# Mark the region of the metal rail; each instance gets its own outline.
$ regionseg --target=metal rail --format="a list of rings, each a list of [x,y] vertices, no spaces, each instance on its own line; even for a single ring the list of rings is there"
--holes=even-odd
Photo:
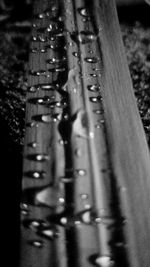
[[[26,115],[26,132],[25,137],[21,213],[21,252],[20,267],[45,267],[49,266],[70,267],[89,267],[93,265],[103,267],[116,266],[147,267],[150,259],[149,252],[150,241],[148,235],[150,228],[150,220],[148,210],[150,202],[149,192],[150,182],[149,154],[145,136],[133,93],[131,81],[124,53],[114,1],[105,1],[62,0],[40,1],[35,1],[29,70],[29,87],[27,96]]]

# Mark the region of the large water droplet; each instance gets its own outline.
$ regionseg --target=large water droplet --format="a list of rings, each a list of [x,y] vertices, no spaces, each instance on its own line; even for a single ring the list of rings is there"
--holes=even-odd
[[[92,217],[92,213],[90,209],[88,210],[86,210],[80,213],[79,216],[82,223],[87,224],[91,224],[93,221]]]
[[[100,257],[96,257],[95,262],[98,266],[103,267],[113,267],[114,266],[114,262],[111,260],[110,256],[98,256]]]
[[[29,178],[36,179],[44,179],[46,175],[47,174],[43,171],[31,170],[33,171],[28,171],[24,173],[24,177],[25,176]]]

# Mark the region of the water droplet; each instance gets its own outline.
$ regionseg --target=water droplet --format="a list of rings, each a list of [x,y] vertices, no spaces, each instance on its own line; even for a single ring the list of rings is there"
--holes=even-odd
[[[100,129],[101,127],[101,125],[100,124],[96,124],[95,127],[96,129]]]
[[[48,71],[53,73],[58,72],[65,72],[66,70],[66,68],[64,67],[55,67],[57,68],[52,68],[48,69]]]
[[[34,104],[38,104],[45,105],[49,103],[51,99],[49,98],[51,97],[45,96],[44,97],[38,98],[39,97],[35,98],[37,97],[31,98],[29,98],[28,101],[29,103]]]
[[[88,194],[81,194],[80,196],[82,200],[87,200],[88,198]]]
[[[39,15],[38,13],[38,18],[40,19],[44,19],[45,18],[45,14],[44,13],[40,13]]]
[[[25,176],[29,178],[38,179],[44,179],[46,174],[44,171],[31,170],[33,171],[28,171],[24,173],[24,177]]]
[[[42,53],[46,53],[46,50],[44,49],[40,49],[39,52]]]
[[[29,207],[28,206],[26,203],[20,203],[20,208],[22,209],[26,209],[27,211]]]
[[[29,154],[25,157],[29,160],[41,162],[43,162],[49,160],[49,155],[45,154]]]
[[[95,78],[96,77],[101,76],[95,73],[91,73],[90,76]]]
[[[87,224],[91,224],[92,222],[92,217],[91,210],[86,210],[84,211],[80,214],[80,216],[81,222]]]
[[[64,58],[59,59],[61,58],[52,58],[47,60],[46,62],[49,64],[59,64],[65,61],[66,61],[66,57],[62,57]]]
[[[73,177],[60,177],[60,182],[61,182],[65,184],[72,183],[74,181]]]
[[[93,112],[94,113],[98,115],[101,114],[103,114],[105,112],[101,109],[94,109]]]
[[[85,176],[86,174],[86,170],[84,169],[77,169],[76,171],[75,169],[75,174],[77,174],[79,176]]]
[[[80,226],[81,225],[81,221],[77,219],[77,220],[74,221],[74,223],[76,226]]]
[[[46,75],[46,71],[44,70],[37,70],[39,71],[30,70],[29,73],[29,75],[36,76]]]
[[[99,60],[95,57],[87,57],[83,59],[88,63],[97,63],[98,61]]]
[[[38,49],[36,48],[32,48],[31,51],[31,53],[37,53],[38,51]]]
[[[34,122],[27,122],[26,125],[26,127],[33,128],[34,127],[38,127],[38,124]]]
[[[68,144],[68,141],[66,140],[60,139],[59,142],[59,144],[63,146]]]
[[[38,38],[36,36],[32,36],[32,40],[33,42],[37,42],[38,40]]]
[[[51,49],[55,51],[59,50],[61,48],[60,44],[57,44],[56,43],[47,45],[46,46],[45,48],[47,49]]]
[[[85,44],[95,41],[97,37],[97,36],[93,34],[95,33],[88,31],[80,31],[79,33],[77,32],[72,32],[70,35],[73,41],[77,43]]]
[[[81,44],[85,44],[95,41],[97,37],[93,32],[87,31],[81,31],[78,36],[78,39]]]
[[[101,101],[102,99],[102,97],[100,96],[96,96],[98,97],[89,97],[89,99],[92,103],[96,103]]]
[[[28,92],[32,92],[31,93],[37,92],[37,87],[36,86],[32,86],[28,88]]]
[[[58,200],[61,205],[64,205],[65,201],[66,200],[62,197],[58,197],[60,198]]]
[[[47,238],[47,239],[53,241],[51,240],[55,240],[54,239],[59,237],[59,233],[57,229],[56,228],[44,227],[44,228],[38,231],[37,233],[41,236]]]
[[[46,41],[47,43],[47,38],[45,37],[39,36],[38,38],[39,42],[45,43]]]
[[[94,53],[93,50],[89,50],[89,53],[92,54]]]
[[[58,87],[58,85],[56,84],[41,84],[40,87],[41,90],[43,90],[47,91],[45,90],[49,91],[53,91],[57,89]]]
[[[27,144],[27,146],[32,148],[36,148],[38,144],[35,142],[31,142]]]
[[[75,57],[79,57],[79,53],[78,52],[74,52],[71,54]]]
[[[88,85],[87,88],[89,91],[94,92],[99,92],[100,88],[101,87],[95,84],[93,85]]]
[[[25,203],[21,203],[20,206],[21,212],[23,216],[24,214],[26,217],[29,213],[29,209],[27,204]]]
[[[81,157],[82,155],[82,150],[79,148],[78,147],[75,151],[75,155],[78,157]]]
[[[60,113],[56,113],[52,115],[52,120],[55,122],[60,121],[62,117],[62,114]]]
[[[36,240],[32,241],[29,241],[29,244],[37,248],[42,248],[43,246],[43,242],[40,240]]]
[[[98,266],[103,267],[113,267],[114,266],[114,262],[111,260],[110,256],[98,256],[100,257],[96,257],[95,262]]]
[[[32,26],[33,28],[37,28],[39,26],[37,24],[33,23]]]
[[[83,7],[81,8],[79,8],[77,9],[80,15],[84,17],[89,17],[89,13],[87,9]]]
[[[22,196],[23,202],[28,203],[28,204],[41,207],[52,208],[52,209],[58,205],[57,201],[58,199],[58,189],[51,186],[51,184],[46,184],[48,185],[41,186],[37,186],[24,189],[23,192]]]
[[[66,225],[68,223],[68,219],[66,217],[62,217],[61,219],[60,217],[60,222],[62,225]]]
[[[41,227],[46,227],[47,225],[48,224],[44,221],[40,219],[25,219],[24,221],[23,219],[23,223],[22,221],[24,227],[27,228],[28,228],[34,231],[38,231]]]
[[[53,115],[49,114],[38,114],[40,115],[36,115],[32,116],[32,120],[34,120],[38,122],[48,123],[52,122],[52,117],[51,116]]]

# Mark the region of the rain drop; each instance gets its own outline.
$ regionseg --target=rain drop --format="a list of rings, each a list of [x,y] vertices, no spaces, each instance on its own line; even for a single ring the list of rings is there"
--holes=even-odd
[[[88,63],[97,63],[98,61],[99,60],[95,57],[87,57],[83,59]]]
[[[74,57],[79,57],[79,53],[78,52],[74,52],[72,53]]]
[[[89,91],[94,92],[98,92],[100,90],[100,86],[99,86],[95,84],[93,85],[88,85],[87,88]]]
[[[24,173],[24,177],[25,176],[29,178],[36,179],[44,179],[46,174],[44,171],[31,170],[33,171],[28,171]]]
[[[89,99],[92,103],[96,103],[102,100],[102,97],[100,96],[96,96],[98,97],[89,97]]]
[[[96,257],[95,262],[98,266],[103,267],[113,267],[114,266],[114,262],[111,260],[110,256],[98,256],[100,257]]]
[[[89,31],[81,31],[78,35],[78,39],[81,44],[84,44],[95,41],[97,37],[95,34]]]
[[[28,147],[35,148],[37,147],[37,143],[35,142],[31,142],[27,144]]]
[[[79,148],[78,147],[75,151],[75,155],[78,157],[81,157],[82,155],[82,150]]]
[[[40,162],[44,162],[48,160],[49,160],[49,155],[45,154],[29,154],[25,157],[29,160]]]
[[[45,228],[40,231],[38,231],[38,234],[42,236],[43,237],[44,237],[50,240],[54,240],[55,238],[59,237],[59,232],[54,228]]]
[[[36,115],[32,116],[32,119],[38,122],[48,123],[52,122],[52,119],[51,114],[38,114],[40,115]]]
[[[74,172],[79,176],[85,176],[86,174],[86,170],[82,169],[79,169]]]
[[[28,92],[32,92],[31,93],[37,92],[37,87],[36,86],[32,86],[28,88]]]
[[[37,248],[42,248],[43,246],[43,242],[40,240],[36,240],[32,241],[29,241],[29,244]]]
[[[88,194],[81,194],[80,196],[82,200],[87,200],[88,198]]]
[[[94,109],[93,112],[94,113],[98,115],[101,114],[103,114],[105,112],[101,109]]]
[[[50,101],[50,97],[46,96],[39,98],[35,98],[35,97],[33,98],[29,98],[28,101],[29,103],[34,104],[39,104],[44,105],[49,103]]]
[[[60,177],[60,182],[61,182],[65,184],[72,183],[74,181],[73,177]]]
[[[87,9],[83,7],[81,8],[79,8],[77,9],[80,15],[84,17],[89,17],[89,13]]]

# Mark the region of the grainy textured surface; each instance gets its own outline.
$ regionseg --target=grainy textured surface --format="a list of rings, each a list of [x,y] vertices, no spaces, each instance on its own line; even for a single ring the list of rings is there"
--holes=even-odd
[[[83,143],[82,137],[76,139],[75,135],[80,133],[80,135],[87,136],[87,130],[83,127],[79,125],[80,119],[82,118],[86,121],[86,115],[83,111],[88,109],[88,117],[91,122],[92,118],[92,124],[96,124],[99,129],[100,124],[104,118],[102,114],[98,122],[94,115],[90,115],[91,111],[90,105],[87,105],[85,99],[88,99],[88,97],[93,97],[94,93],[89,91],[87,95],[86,89],[89,84],[88,76],[92,70],[90,67],[89,63],[87,64],[84,63],[84,59],[88,52],[88,47],[95,51],[97,49],[94,44],[86,45],[81,45],[79,46],[74,43],[74,37],[72,36],[73,40],[70,39],[70,43],[73,45],[67,45],[68,59],[68,65],[71,70],[70,75],[64,79],[64,75],[59,76],[59,82],[63,77],[64,81],[68,79],[67,85],[69,89],[70,109],[70,112],[67,107],[63,112],[63,116],[67,111],[73,117],[70,119],[74,121],[75,117],[75,113],[77,117],[73,126],[74,132],[71,138],[68,136],[66,141],[66,137],[64,134],[60,137],[57,130],[57,125],[59,125],[60,132],[61,134],[65,127],[70,128],[71,126],[70,122],[65,122],[65,124],[61,122],[57,121],[56,116],[54,117],[56,120],[54,124],[54,127],[49,125],[45,126],[38,122],[40,129],[38,128],[33,130],[32,135],[30,130],[28,129],[26,133],[27,139],[26,137],[27,150],[25,148],[25,153],[27,152],[27,154],[33,151],[37,152],[37,155],[42,152],[47,152],[51,151],[53,160],[49,162],[43,164],[38,162],[38,165],[35,161],[28,165],[28,159],[25,164],[24,175],[28,180],[24,179],[24,188],[37,185],[39,186],[43,185],[43,181],[41,179],[41,183],[38,179],[32,183],[33,173],[36,177],[39,175],[44,178],[46,184],[53,176],[53,180],[55,179],[57,185],[57,177],[61,176],[64,171],[64,162],[59,166],[55,166],[54,162],[58,162],[63,156],[63,152],[65,155],[64,159],[68,162],[66,167],[68,168],[70,167],[78,170],[82,167],[81,175],[85,172],[82,172],[86,169],[87,175],[83,175],[82,179],[76,179],[76,182],[74,184],[74,188],[76,188],[74,194],[71,188],[67,186],[66,193],[67,201],[70,201],[75,204],[75,210],[78,214],[78,212],[82,207],[81,203],[78,197],[80,193],[84,199],[86,205],[88,205],[86,198],[87,196],[81,193],[86,191],[90,197],[88,200],[88,203],[90,199],[92,206],[95,210],[95,201],[99,205],[94,195],[93,199],[93,190],[91,186],[91,182],[90,177],[93,177],[95,182],[97,174],[97,167],[95,163],[97,159],[94,159],[97,150],[98,152],[97,157],[102,160],[99,166],[99,170],[103,169],[103,175],[105,178],[105,182],[108,181],[105,185],[109,192],[110,184],[109,180],[112,175],[108,175],[106,171],[110,167],[109,164],[108,158],[104,156],[107,151],[103,134],[104,134],[103,127],[100,131],[100,128],[97,135],[95,131],[95,136],[96,142],[100,144],[99,149],[97,144],[95,150],[95,141],[88,141],[87,137]],[[135,92],[138,99],[139,106],[147,134],[147,137],[149,137],[149,121],[148,100],[149,68],[149,61],[148,57],[149,53],[149,42],[148,40],[149,32],[148,28],[144,28],[139,24],[135,25],[137,26],[123,27],[125,45],[130,53],[128,53],[128,57],[135,88]],[[41,244],[37,242],[35,245],[36,246],[44,245],[45,249],[43,250],[46,252],[40,252],[40,248],[35,250],[32,246],[33,245],[32,241],[35,241],[37,237],[36,230],[47,230],[44,236],[52,234],[50,231],[49,224],[50,220],[44,221],[36,221],[32,224],[29,218],[33,219],[33,215],[35,215],[34,219],[44,218],[48,212],[49,215],[49,211],[44,211],[43,208],[44,207],[35,209],[34,207],[30,208],[31,213],[29,216],[24,222],[24,228],[30,227],[29,228],[24,236],[25,240],[31,241],[29,245],[24,244],[23,255],[26,255],[24,262],[27,262],[26,259],[28,258],[28,264],[36,258],[37,252],[39,253],[37,260],[33,263],[37,265],[39,264],[43,266],[43,262],[64,266],[66,266],[66,262],[64,244],[66,241],[66,239],[62,239],[62,243],[60,240],[56,242],[52,249],[50,244],[50,248],[54,256],[52,260],[49,257],[50,253],[47,253],[47,249],[49,249],[49,241],[39,234],[37,238],[41,238],[42,242]],[[68,260],[69,264],[76,266],[80,265],[82,261],[82,266],[87,266],[87,264],[91,265],[91,263],[95,261],[96,255],[90,258],[90,261],[87,261],[87,257],[92,253],[101,253],[103,244],[105,249],[109,249],[105,245],[105,235],[103,238],[97,239],[95,233],[98,233],[99,229],[97,232],[96,228],[93,228],[89,225],[76,229],[73,233],[74,226],[70,232],[70,227],[72,224],[71,222],[68,224],[69,228],[66,232],[68,241],[67,250],[69,253],[69,258]],[[16,109],[16,105],[18,105],[18,112],[20,109],[24,113],[22,101],[24,101],[24,92],[22,97],[20,93],[20,87],[22,87],[22,83],[19,82],[19,86],[16,92],[14,92],[14,96],[16,100],[10,103],[9,98],[11,98],[11,90],[9,85],[8,91],[8,106],[13,112],[13,107],[15,105],[14,116],[15,128],[13,127],[11,117],[5,116],[8,112],[5,104],[7,101],[7,97],[5,103],[2,101],[1,102],[3,115],[6,121],[10,121],[9,128],[13,130],[10,131],[12,138],[10,144],[10,152],[12,149],[12,144],[19,144],[23,133],[19,134],[19,139],[17,133],[18,129],[22,129],[24,125],[20,123],[20,112],[17,113]],[[68,30],[72,32],[76,29],[76,25],[73,26],[74,20],[78,24],[80,29],[84,30],[84,24],[81,20],[80,16],[77,16],[77,20],[71,16],[70,17],[68,11],[66,21],[67,25],[66,26]],[[58,190],[56,188],[52,190],[48,187],[42,191],[49,195],[44,198],[44,202],[49,204],[51,199],[53,204],[57,196]],[[27,114],[27,118],[30,119],[32,115],[42,112],[42,115],[45,110],[49,111],[52,116],[51,110],[48,107],[45,109],[45,105],[40,105],[39,109],[35,103],[31,113]],[[28,93],[28,102],[32,102],[27,104],[27,109],[29,109],[33,103],[33,98],[37,96],[41,99],[45,93],[42,94],[37,91],[37,95],[34,93]],[[43,68],[46,66],[42,59],[43,55],[39,58],[41,63],[40,63],[33,59],[29,67],[35,68],[37,65]],[[72,52],[77,52],[78,50],[79,55],[82,51],[81,66],[78,70],[78,56],[76,59],[76,56],[72,57]],[[29,86],[31,85],[30,81],[34,83],[37,82],[37,84],[44,82],[46,80],[43,78],[37,79],[35,74],[29,82]],[[60,227],[57,226],[55,230],[60,230],[55,232],[56,236],[58,237],[61,235],[63,238],[64,232],[62,226]],[[132,221],[135,216],[130,216],[130,212],[128,209],[127,212],[125,206],[125,213],[129,219],[129,223],[132,229]],[[127,134],[122,136],[123,140],[128,140],[130,145],[132,137],[128,139],[129,133],[125,126],[124,131]],[[83,75],[83,85],[81,85],[81,79],[79,76],[79,83],[73,78],[77,76],[79,70]],[[123,189],[122,187],[123,193],[120,193],[122,197],[125,193],[126,196],[125,201],[131,197],[128,190],[126,195],[124,187]],[[118,240],[114,239],[114,245],[116,241],[116,247],[113,251],[113,257],[120,250],[117,246],[117,241]],[[91,78],[92,83],[94,81],[102,86],[101,78]],[[59,58],[61,55],[56,53],[52,54],[47,52],[45,58],[58,55]],[[59,264],[57,253],[60,255],[64,256],[64,260]],[[63,146],[63,142],[66,142],[65,149],[57,145],[57,139]],[[3,93],[9,83],[7,81],[3,82]],[[80,151],[83,150],[85,155],[92,155],[94,156],[81,157]],[[72,175],[72,170],[67,170],[64,176]],[[130,243],[127,237],[127,246],[134,246],[133,252],[135,252],[135,246]],[[60,220],[62,224],[66,224],[65,223],[66,218],[61,216]],[[62,193],[59,200],[62,204],[64,200],[64,195]],[[88,24],[88,30],[94,31],[90,22]],[[88,220],[89,215],[85,213],[82,219]],[[73,197],[69,196],[69,199],[67,196],[70,189],[73,194]],[[39,144],[43,138],[43,134],[46,130],[47,134],[44,134],[45,137],[42,144]],[[22,208],[23,208],[23,214],[27,213],[25,204]],[[59,100],[56,112],[60,113]],[[47,173],[49,173],[52,166],[52,173],[48,179]],[[95,109],[93,110],[99,109],[99,103],[94,105]],[[135,155],[135,151],[130,150],[131,157]],[[33,199],[27,198],[30,204],[35,200]],[[118,136],[118,130],[114,129],[115,136]],[[38,43],[34,42],[34,48],[38,48]],[[124,152],[126,155],[126,146],[121,153],[121,156]],[[72,149],[70,151],[69,145],[67,145],[68,140],[71,145]],[[131,164],[130,175],[132,174],[131,170],[133,170],[133,164]],[[130,226],[129,228],[128,223],[125,229],[130,231]],[[38,196],[38,200],[42,200],[43,196]],[[105,195],[105,190],[100,189],[102,190],[102,195]],[[74,151],[78,155],[77,159],[74,155]],[[51,80],[51,75],[46,81],[47,82]],[[112,134],[110,133],[109,141],[111,141]],[[40,49],[44,47],[41,41]],[[65,92],[65,102],[68,98]],[[120,125],[122,125],[122,121],[121,115],[118,116],[121,118]],[[75,255],[78,255],[78,260],[75,259]],[[49,129],[52,134],[50,139]],[[17,158],[12,161],[17,163]],[[111,195],[107,191],[107,197]],[[118,182],[124,181],[119,178]],[[101,241],[97,244],[96,239]],[[38,57],[36,51],[34,56]],[[99,172],[98,176],[101,176],[101,171]],[[141,199],[141,193],[140,191],[139,199]],[[68,153],[71,156],[69,161]],[[67,40],[69,40],[70,36],[67,36]],[[78,71],[73,71],[76,67]],[[34,103],[39,100],[34,99]],[[49,144],[53,144],[50,149]],[[89,167],[87,167],[87,162],[89,162]],[[124,239],[119,239],[121,243]],[[91,243],[95,244],[95,246],[91,246]],[[33,33],[34,35],[36,32],[36,28]],[[54,219],[58,222],[59,218]],[[48,98],[43,101],[49,101]],[[15,122],[18,117],[18,123]],[[117,158],[117,153],[116,151],[115,157]],[[103,198],[97,198],[100,199],[100,203]],[[145,260],[142,259],[142,265]],[[81,108],[81,112],[77,111]],[[78,219],[75,223],[79,223]],[[142,257],[146,260],[146,256]],[[24,90],[26,89],[26,85],[25,84]],[[126,120],[126,118],[123,118],[123,121]],[[90,147],[87,147],[88,142]],[[129,190],[134,191],[134,188]],[[60,139],[62,136],[64,140]],[[136,155],[135,159],[139,157]],[[125,164],[123,162],[123,169]],[[92,182],[93,187],[95,183]],[[110,248],[115,247],[111,245]],[[48,255],[46,257],[41,255]],[[139,225],[135,228],[138,229]],[[126,33],[126,29],[129,31]],[[13,87],[17,86],[13,84]],[[35,140],[40,142],[34,142]],[[117,151],[119,151],[121,149],[119,148]],[[11,158],[11,152],[9,156]],[[73,163],[71,159],[71,158],[73,158]],[[134,163],[132,157],[132,163]],[[6,170],[4,174],[7,174]],[[93,213],[92,216],[96,216]],[[72,218],[72,219],[74,223],[74,218]],[[7,43],[9,44],[10,39]],[[141,236],[144,237],[143,233]],[[72,249],[74,246],[75,250]],[[122,260],[124,261],[125,256]],[[44,25],[42,23],[42,28]],[[97,55],[99,53],[97,50]],[[144,63],[146,59],[146,64]],[[121,104],[121,109],[123,106]],[[107,122],[109,122],[109,117]],[[91,127],[87,129],[92,129]],[[120,127],[119,132],[121,132]],[[122,142],[118,141],[121,143],[122,147]],[[115,143],[113,141],[113,146]],[[119,162],[119,167],[121,166]],[[139,168],[139,163],[137,167]],[[38,222],[40,226],[37,225]],[[33,234],[33,229],[35,234]],[[33,255],[31,258],[31,253]],[[116,165],[116,162],[113,164]],[[121,202],[124,203],[124,200]],[[71,213],[73,210],[70,210]],[[142,222],[143,226],[143,217]],[[82,3],[80,3],[82,7]],[[85,30],[87,30],[86,26]],[[19,39],[20,41],[23,39]],[[35,70],[39,70],[38,68]],[[116,98],[117,100],[118,94]],[[131,101],[129,98],[129,102]],[[50,120],[50,116],[48,117]],[[109,129],[111,123],[108,128]],[[115,178],[119,176],[117,175]],[[63,189],[61,192],[63,193]],[[135,203],[133,206],[135,207]],[[52,216],[50,219],[52,220]],[[32,227],[32,231],[30,230]],[[140,245],[139,248],[141,250]],[[33,170],[34,172],[30,171]],[[143,180],[142,185],[143,187]],[[14,189],[14,182],[13,187]],[[137,193],[136,198],[137,200]],[[3,43],[2,46],[3,49]],[[9,58],[9,52],[8,55]],[[18,96],[18,98],[15,97]],[[84,101],[81,100],[84,99]],[[7,158],[8,161],[8,155]],[[98,187],[99,189],[98,181]],[[84,253],[81,252],[84,251]]]

